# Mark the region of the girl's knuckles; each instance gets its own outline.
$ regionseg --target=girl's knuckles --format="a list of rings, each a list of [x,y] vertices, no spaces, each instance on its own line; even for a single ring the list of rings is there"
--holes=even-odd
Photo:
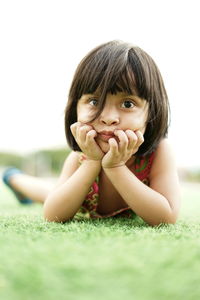
[[[83,127],[80,127],[79,130],[81,133],[85,131],[84,125]]]
[[[131,137],[135,136],[135,133],[134,132],[130,130],[127,130],[125,131],[127,135]]]
[[[88,133],[87,131],[87,137],[92,138],[94,136],[94,132],[93,131],[89,131]]]

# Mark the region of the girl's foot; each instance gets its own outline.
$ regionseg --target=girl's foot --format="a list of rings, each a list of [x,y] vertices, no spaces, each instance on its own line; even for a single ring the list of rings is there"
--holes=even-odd
[[[17,198],[20,203],[23,204],[31,204],[34,202],[30,199],[25,197],[20,193],[15,190],[12,186],[10,182],[11,177],[16,175],[18,174],[22,174],[22,171],[16,168],[12,167],[6,169],[3,174],[2,178],[4,183],[8,186]]]

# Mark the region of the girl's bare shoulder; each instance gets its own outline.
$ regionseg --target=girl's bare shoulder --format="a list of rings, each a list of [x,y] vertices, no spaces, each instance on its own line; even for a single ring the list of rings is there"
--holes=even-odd
[[[67,157],[64,162],[62,170],[58,180],[57,185],[58,186],[64,182],[77,170],[80,165],[80,161],[79,163],[80,157],[80,152],[78,152],[72,151]]]
[[[67,157],[64,163],[63,168],[64,171],[67,172],[71,169],[74,170],[72,169],[76,170],[79,167],[80,163],[80,159],[81,153],[76,151],[71,151],[69,155]]]
[[[158,192],[165,197],[168,201],[170,206],[173,211],[174,218],[174,222],[176,221],[180,208],[181,199],[180,186],[178,176],[177,168],[175,160],[175,156],[172,147],[167,139],[163,139],[157,148],[156,153],[155,151],[155,156],[151,170],[149,180],[150,178],[150,187],[154,190]]]
[[[150,177],[163,172],[176,172],[177,168],[175,160],[175,156],[173,148],[168,139],[164,138],[166,139],[161,140],[155,152],[154,160],[152,166],[150,174]]]

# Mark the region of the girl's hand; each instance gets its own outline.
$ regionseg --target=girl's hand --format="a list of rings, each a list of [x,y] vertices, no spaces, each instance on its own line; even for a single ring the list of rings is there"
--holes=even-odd
[[[124,130],[116,130],[114,133],[117,138],[118,138],[119,142],[117,142],[115,138],[113,138],[109,139],[110,150],[109,150],[103,158],[102,163],[102,167],[105,168],[112,168],[121,166],[126,164],[126,163],[131,157],[133,155],[138,151],[139,146],[143,143],[144,139],[142,134],[139,130],[135,131],[129,130],[122,131]]]
[[[96,131],[93,128],[93,127],[80,122],[76,122],[70,126],[71,131],[78,145],[82,151],[86,156],[88,160],[102,160],[104,154],[98,145],[95,140],[95,138],[97,135]]]

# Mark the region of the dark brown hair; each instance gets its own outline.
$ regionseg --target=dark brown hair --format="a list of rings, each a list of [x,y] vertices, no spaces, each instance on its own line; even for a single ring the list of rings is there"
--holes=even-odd
[[[157,146],[161,139],[167,136],[169,121],[169,105],[167,95],[161,75],[158,68],[152,58],[144,51],[138,47],[119,41],[113,41],[100,45],[83,58],[76,70],[69,93],[68,101],[65,112],[65,130],[68,143],[71,148],[76,151],[81,151],[73,136],[70,129],[70,125],[77,121],[77,103],[83,94],[92,94],[97,91],[100,92],[100,98],[98,102],[98,111],[94,118],[99,116],[104,107],[107,93],[128,92],[126,93],[136,95],[148,102],[149,106],[146,130],[144,136],[144,142],[138,150],[137,155],[145,155],[152,152]]]

